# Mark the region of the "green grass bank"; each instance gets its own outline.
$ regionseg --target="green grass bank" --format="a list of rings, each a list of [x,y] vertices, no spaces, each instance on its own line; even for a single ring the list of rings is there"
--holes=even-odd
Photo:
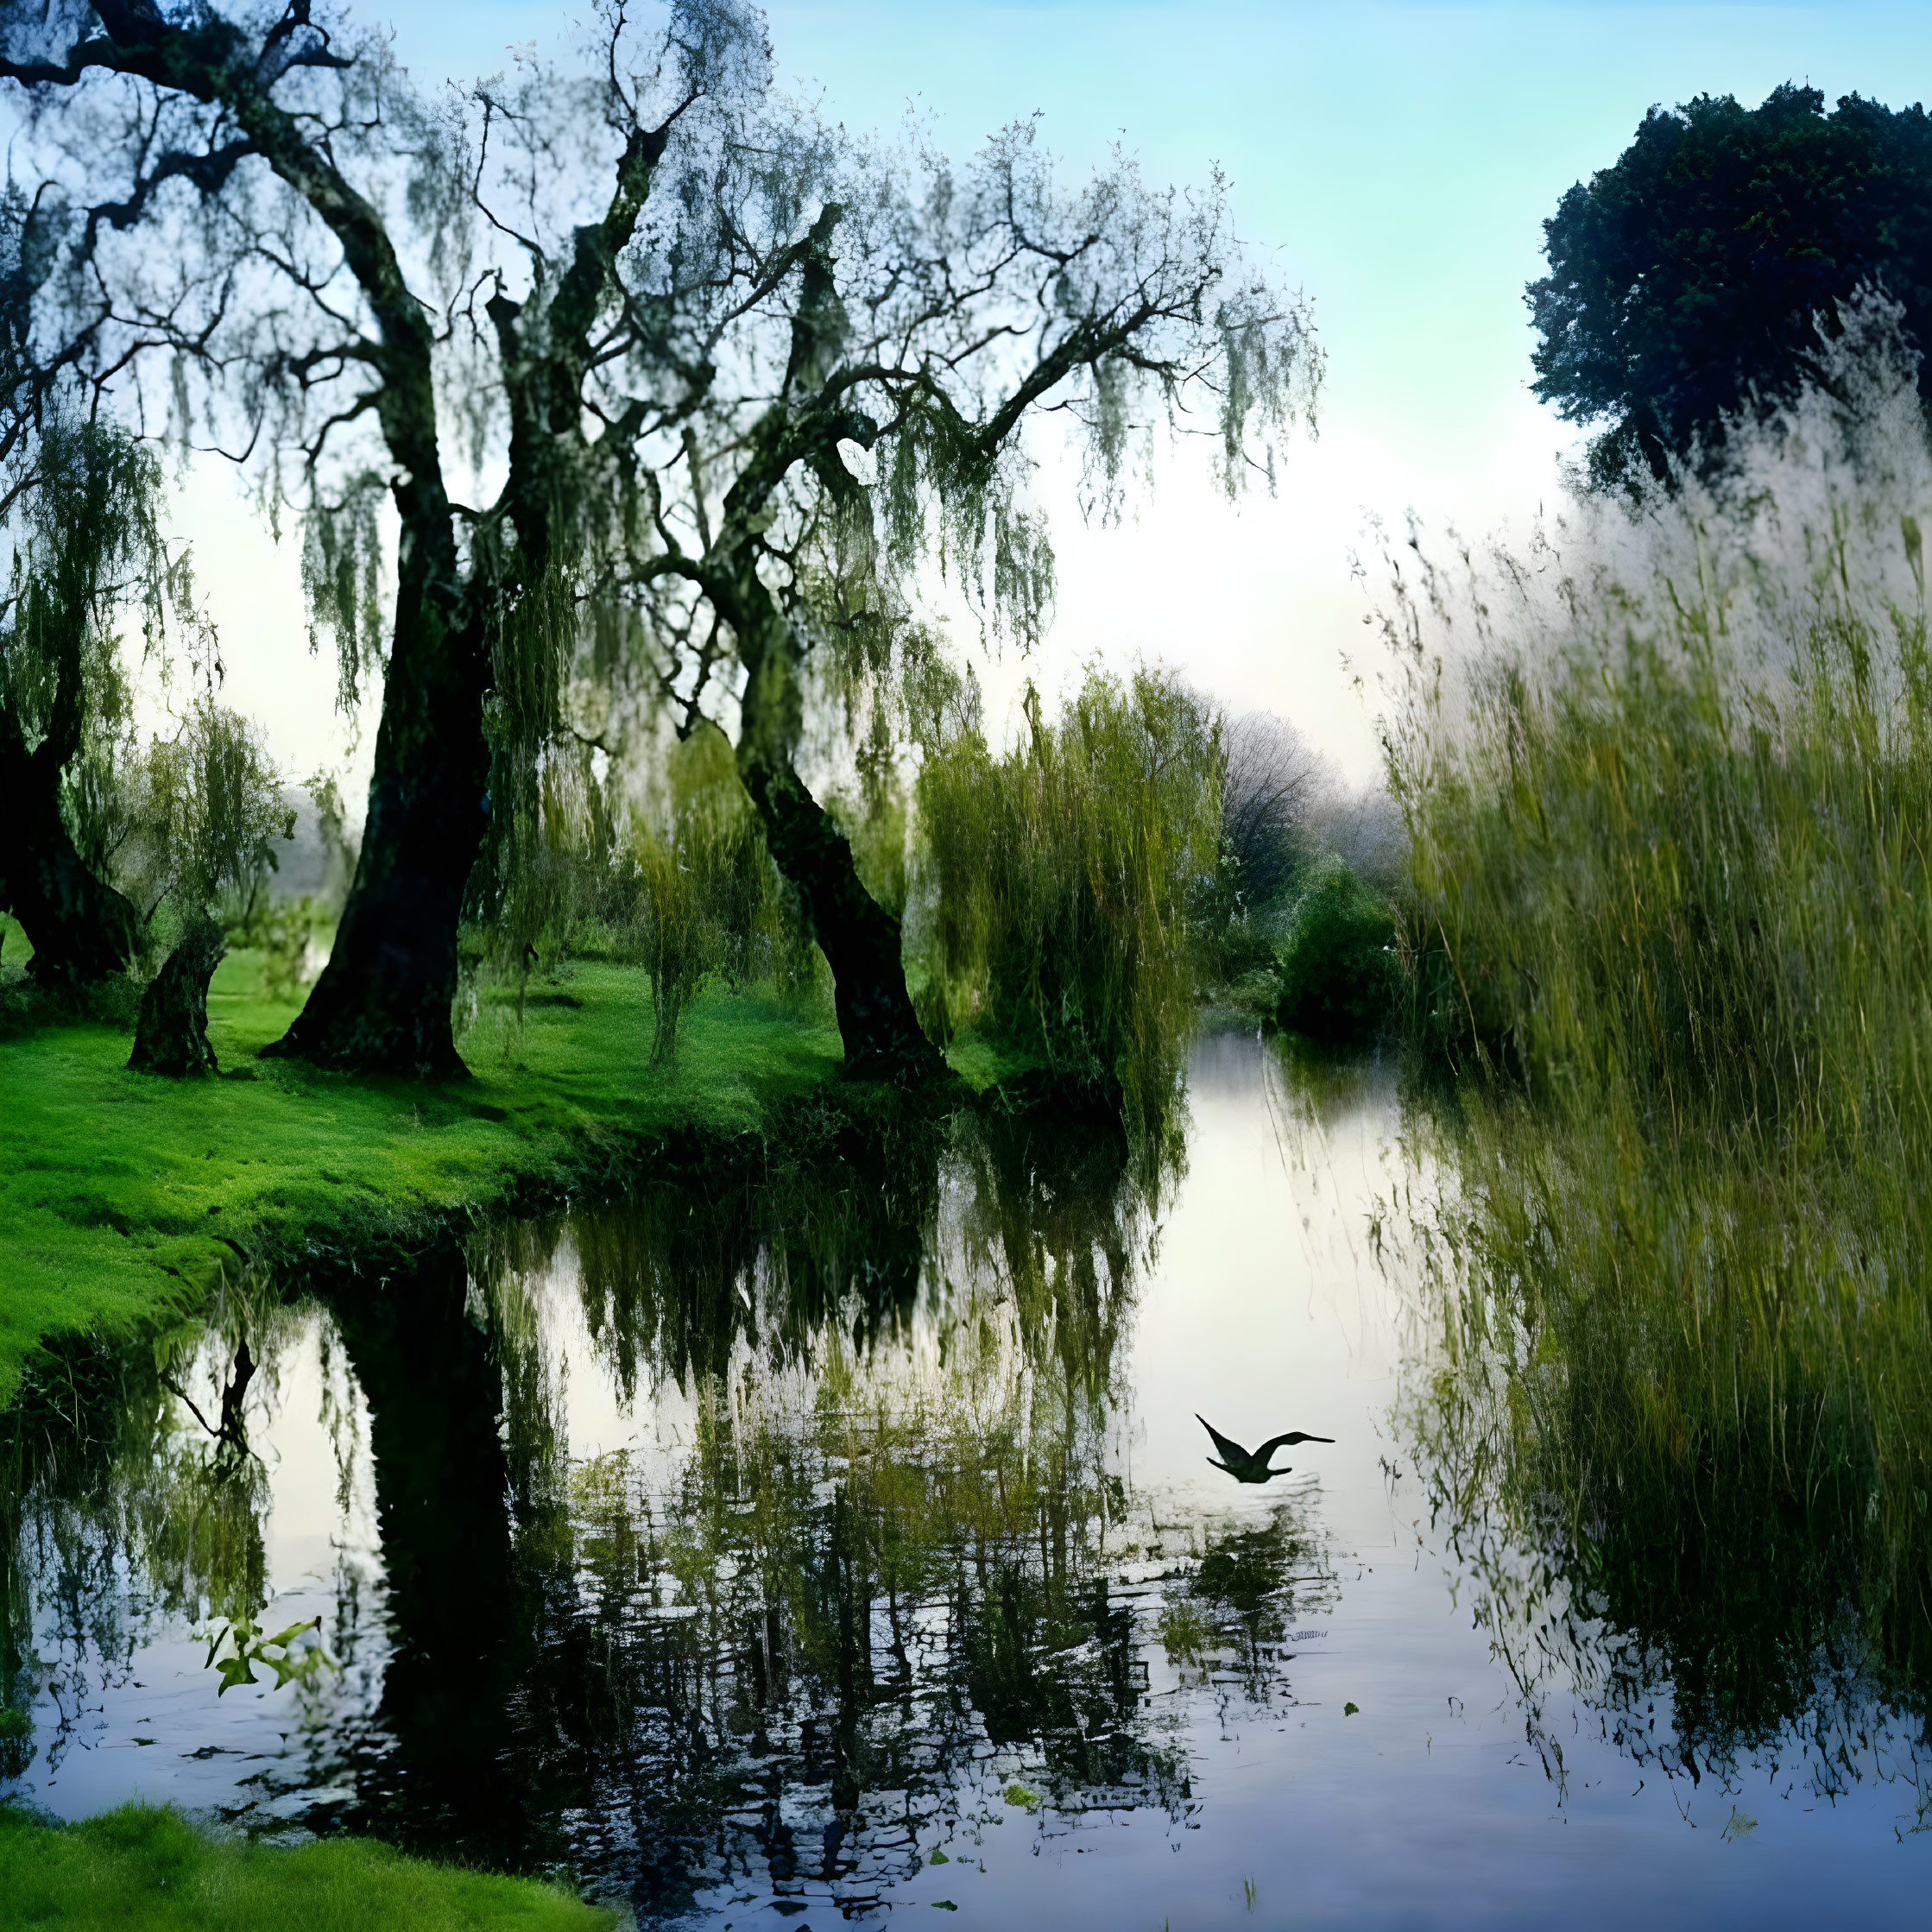
[[[641,969],[578,962],[559,982],[533,985],[519,1010],[514,993],[489,994],[464,1043],[472,1079],[439,1085],[352,1078],[256,1056],[287,1027],[295,1008],[265,994],[260,955],[236,951],[218,968],[210,994],[210,1032],[222,1076],[180,1083],[126,1071],[129,1034],[110,1023],[54,1024],[0,1039],[0,1405],[8,1401],[41,1339],[78,1331],[128,1333],[193,1307],[250,1261],[410,1235],[439,1217],[479,1211],[651,1133],[694,1127],[730,1133],[756,1126],[768,1108],[828,1078],[842,1062],[836,1029],[766,997],[707,991],[683,1018],[675,1063],[650,1067],[653,1015]],[[16,927],[0,954],[10,966],[25,952]]]
[[[615,1916],[554,1886],[415,1859],[368,1840],[344,1839],[282,1850],[212,1837],[172,1809],[132,1803],[72,1827],[47,1826],[18,1811],[0,1809],[0,1928],[61,1928],[63,1932],[605,1932]]]

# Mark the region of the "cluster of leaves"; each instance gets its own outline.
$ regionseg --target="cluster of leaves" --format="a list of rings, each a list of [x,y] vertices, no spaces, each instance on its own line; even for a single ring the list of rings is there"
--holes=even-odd
[[[1932,121],[1920,105],[1896,112],[1853,93],[1828,111],[1818,89],[1784,85],[1752,110],[1727,97],[1702,96],[1673,110],[1651,109],[1619,161],[1569,190],[1544,228],[1550,273],[1527,291],[1538,341],[1534,391],[1569,420],[1607,424],[1589,451],[1589,472],[1600,486],[1664,479],[1698,446],[1721,439],[1723,418],[1756,397],[1768,405],[1789,400],[1811,365],[1820,325],[1835,331],[1840,305],[1873,284],[1902,304],[1906,327],[1923,345],[1932,321]]]
[[[292,1683],[312,1683],[324,1669],[339,1669],[318,1641],[298,1646],[296,1639],[321,1627],[319,1616],[299,1621],[272,1635],[265,1635],[251,1618],[245,1615],[218,1626],[210,1636],[204,1669],[215,1668],[220,1676],[218,1698],[230,1689],[260,1683],[255,1673],[257,1666],[273,1672],[275,1690]]]

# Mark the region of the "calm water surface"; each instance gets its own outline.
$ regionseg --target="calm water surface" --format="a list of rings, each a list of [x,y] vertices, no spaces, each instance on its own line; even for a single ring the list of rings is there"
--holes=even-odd
[[[6,1673],[34,1723],[0,1790],[69,1818],[140,1795],[272,1835],[367,1829],[419,1848],[566,1872],[652,1923],[874,1925],[950,1904],[960,1926],[1421,1925],[1923,1923],[1932,1862],[1924,1724],[1866,1689],[1855,1656],[1822,1655],[1795,1708],[1740,1727],[1678,1720],[1668,1657],[1647,1632],[1616,1629],[1569,1589],[1561,1550],[1519,1548],[1487,1517],[1454,1440],[1416,1423],[1439,1373],[1426,1297],[1394,1260],[1409,1211],[1436,1184],[1405,1147],[1393,1083],[1373,1071],[1296,1076],[1260,1040],[1224,1036],[1196,1054],[1184,1155],[1140,1171],[1103,1129],[969,1122],[938,1140],[858,1145],[835,1127],[780,1170],[697,1170],[624,1207],[508,1232],[412,1272],[271,1311],[240,1310],[148,1373],[144,1361],[80,1380],[7,1500]],[[290,1646],[301,1672],[218,1693],[209,1644],[251,1612],[261,1632],[320,1619]],[[1210,1466],[1197,1412],[1248,1443],[1292,1427],[1337,1438],[1289,1452],[1292,1474],[1246,1488]]]

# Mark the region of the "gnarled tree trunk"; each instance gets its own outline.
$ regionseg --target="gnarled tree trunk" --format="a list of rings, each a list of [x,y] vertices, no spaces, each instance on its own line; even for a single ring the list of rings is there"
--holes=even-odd
[[[29,754],[16,716],[0,709],[0,906],[9,906],[35,949],[28,970],[36,982],[51,988],[70,989],[128,969],[141,952],[142,921],[128,899],[88,868],[75,847],[59,809],[64,744],[52,732]]]
[[[403,578],[360,857],[329,961],[293,1026],[265,1052],[332,1068],[426,1077],[466,1077],[453,1038],[451,1009],[458,982],[458,930],[464,892],[488,824],[489,753],[482,723],[489,670],[481,621],[451,583],[426,584],[422,551],[405,540]]]
[[[902,957],[900,924],[874,900],[859,878],[849,841],[799,778],[789,760],[746,754],[740,746],[740,775],[761,816],[772,857],[804,898],[813,933],[835,976],[835,1007],[849,1076],[917,1087],[944,1073],[944,1060],[919,1025],[907,989]]]
[[[790,755],[797,711],[791,629],[754,577],[737,599],[741,657],[748,668],[736,758],[740,777],[761,818],[773,860],[802,894],[815,938],[834,975],[836,1010],[849,1076],[913,1087],[940,1079],[946,1072],[944,1058],[920,1026],[906,984],[900,923],[868,891],[858,874],[849,841],[799,777]]]
[[[219,930],[212,919],[199,919],[188,928],[141,996],[141,1015],[133,1032],[133,1053],[127,1058],[130,1074],[167,1074],[177,1080],[218,1070],[209,1040],[209,982],[226,950]]]
[[[403,527],[395,624],[361,856],[330,960],[296,1023],[270,1051],[334,1067],[429,1076],[467,1076],[451,1032],[458,925],[468,883],[489,828],[491,753],[483,710],[495,681],[486,625],[519,590],[533,595],[555,562],[556,523],[566,518],[584,456],[581,389],[590,356],[588,332],[617,253],[631,236],[667,129],[635,133],[618,172],[618,186],[605,220],[578,230],[574,259],[552,306],[527,339],[521,306],[500,295],[489,306],[500,337],[511,410],[510,476],[505,492],[519,543],[508,578],[479,566],[464,586],[439,465],[428,334],[371,211],[290,163],[287,174],[334,225],[382,322],[390,378],[381,410],[384,437],[404,471],[394,490]]]
[[[182,1078],[218,1071],[218,1059],[207,1038],[207,995],[212,973],[226,952],[222,935],[211,920],[201,919],[187,930],[143,993],[129,1069]]]

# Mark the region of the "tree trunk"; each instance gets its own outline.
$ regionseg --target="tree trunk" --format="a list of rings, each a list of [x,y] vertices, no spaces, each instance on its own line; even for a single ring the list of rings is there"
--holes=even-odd
[[[944,1077],[946,1063],[921,1028],[906,988],[899,922],[877,903],[859,878],[849,841],[799,780],[789,756],[787,723],[793,707],[787,640],[773,639],[754,657],[743,630],[740,640],[748,673],[741,704],[741,729],[736,756],[740,777],[760,814],[773,862],[801,893],[817,940],[834,975],[836,1010],[849,1077],[883,1081],[909,1089]]]
[[[211,920],[204,919],[190,926],[143,994],[129,1070],[183,1077],[218,1071],[217,1058],[207,1039],[207,994],[212,975],[226,951],[220,931]]]
[[[458,982],[458,930],[465,889],[488,824],[489,749],[483,726],[489,666],[476,602],[453,588],[454,554],[445,526],[450,577],[433,584],[423,555],[430,546],[404,542],[396,618],[361,855],[328,963],[289,1032],[264,1052],[335,1069],[422,1077],[467,1077],[452,1036],[451,1008]]]
[[[85,865],[60,813],[58,744],[51,736],[28,754],[16,717],[0,710],[0,905],[9,905],[35,949],[28,970],[37,982],[50,988],[70,989],[128,969],[141,952],[142,921],[131,903]]]

